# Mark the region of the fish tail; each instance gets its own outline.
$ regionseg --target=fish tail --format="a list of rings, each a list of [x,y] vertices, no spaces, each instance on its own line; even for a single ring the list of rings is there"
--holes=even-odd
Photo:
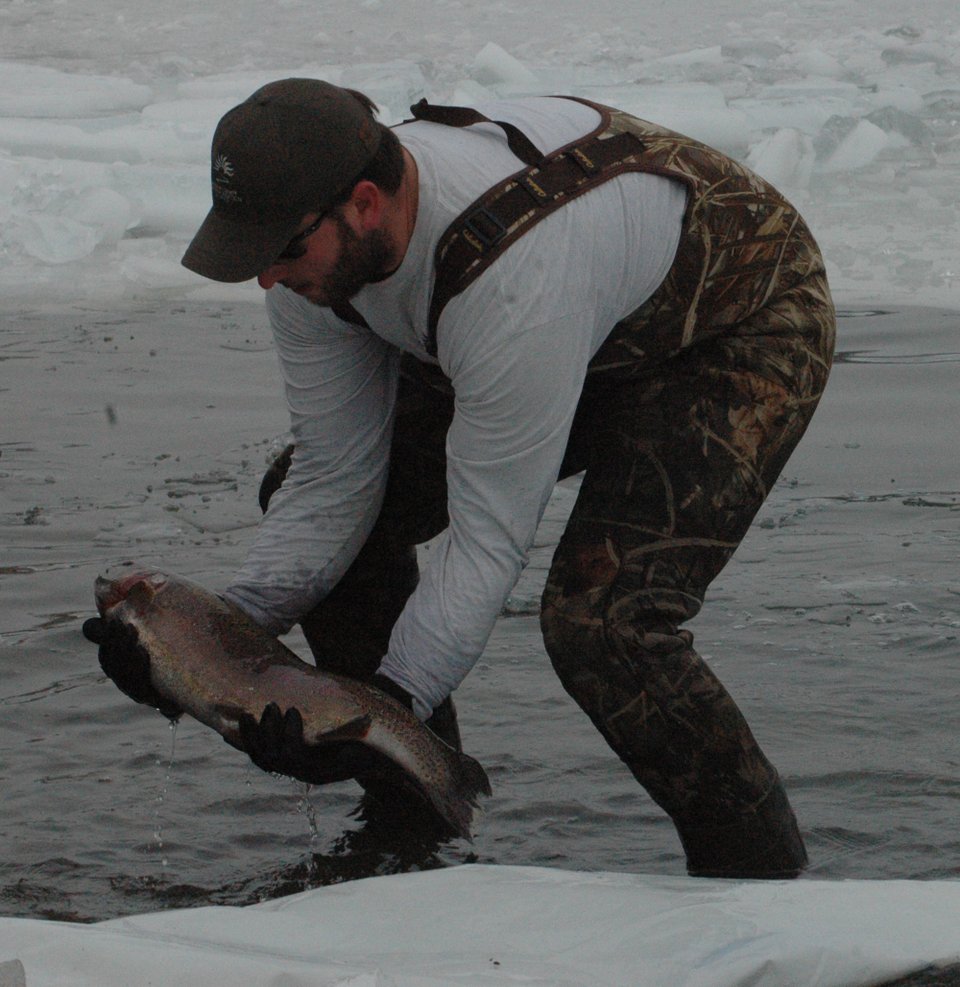
[[[476,805],[480,795],[490,796],[492,792],[489,780],[484,769],[477,760],[461,752],[457,752],[461,774],[461,781],[464,795],[471,805]]]
[[[457,769],[456,774],[456,789],[446,801],[441,813],[457,835],[472,842],[471,825],[480,795],[491,795],[490,783],[482,766],[473,758],[460,752],[455,752]]]

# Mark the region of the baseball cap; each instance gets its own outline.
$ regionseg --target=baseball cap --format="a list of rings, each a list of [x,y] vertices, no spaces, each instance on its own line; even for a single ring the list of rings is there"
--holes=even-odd
[[[380,144],[380,129],[368,110],[350,91],[320,80],[293,78],[268,83],[222,117],[213,136],[211,156],[213,206],[181,259],[184,266],[205,277],[222,282],[240,282],[254,277],[271,265],[297,231],[305,214],[325,211],[374,158]]]

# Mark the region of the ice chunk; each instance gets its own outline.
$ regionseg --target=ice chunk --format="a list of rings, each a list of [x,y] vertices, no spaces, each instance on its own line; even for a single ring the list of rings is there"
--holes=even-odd
[[[187,241],[192,236],[211,204],[209,169],[202,164],[188,172],[182,169],[147,165],[117,165],[113,169],[113,187],[133,203],[139,226],[127,236],[149,237],[172,233]]]
[[[767,137],[751,148],[745,164],[781,190],[808,188],[815,158],[813,142],[809,136],[795,129],[785,128]]]
[[[865,119],[879,127],[888,134],[894,133],[902,136],[912,143],[919,145],[927,145],[932,142],[933,134],[930,128],[921,118],[891,106],[886,106],[867,115]]]
[[[12,202],[16,188],[21,178],[22,170],[22,165],[17,161],[0,152],[0,218],[5,217]]]
[[[92,117],[125,111],[137,111],[149,103],[154,95],[149,87],[137,84],[128,79],[61,72],[50,68],[18,62],[0,62],[0,117],[51,118],[63,119]]]
[[[472,76],[475,80],[483,85],[492,87],[499,92],[538,92],[539,81],[534,73],[496,43],[490,42],[479,51],[474,60]]]
[[[794,54],[785,60],[786,65],[794,69],[803,75],[808,76],[841,79],[845,73],[843,65],[833,56],[819,49],[809,49]]]
[[[876,158],[889,144],[888,136],[881,128],[867,120],[863,119],[856,122],[849,130],[823,158],[818,164],[818,170],[824,172],[850,171],[865,167],[873,162]]]
[[[264,85],[278,79],[294,77],[308,77],[321,78],[334,84],[339,84],[341,69],[337,67],[324,67],[322,71],[317,67],[307,70],[300,68],[286,68],[281,66],[268,71],[259,70],[235,71],[217,73],[178,83],[175,93],[178,97],[189,100],[220,100],[225,102],[228,108],[238,104]]]
[[[718,83],[743,75],[746,71],[744,67],[725,57],[723,48],[719,45],[676,53],[658,58],[647,66],[646,74],[653,78],[659,78],[665,81],[677,78],[693,82]]]
[[[97,243],[114,242],[120,239],[133,222],[132,208],[128,199],[112,188],[102,187],[85,189],[72,201],[67,204],[63,211],[63,216],[91,227],[96,233]]]
[[[408,60],[397,59],[380,63],[351,65],[342,70],[338,84],[364,92],[378,105],[379,119],[388,126],[410,117],[410,106],[426,96],[426,82],[421,65]]]
[[[914,88],[903,84],[899,85],[886,86],[878,84],[875,91],[868,95],[867,103],[872,107],[871,112],[889,107],[904,113],[915,115],[921,112],[924,107],[924,99],[921,93],[922,89]]]
[[[910,41],[914,41],[922,37],[922,32],[912,25],[906,24],[902,24],[895,27],[889,28],[883,31],[883,36],[888,37],[899,38]]]
[[[122,240],[118,246],[119,269],[124,279],[131,285],[156,291],[173,289],[179,291],[195,287],[201,279],[180,264],[181,249],[160,240],[139,240]]]
[[[960,89],[937,89],[924,93],[921,99],[923,106],[927,113],[945,117],[960,115]]]
[[[181,134],[200,135],[209,141],[220,118],[239,101],[232,98],[212,98],[208,99],[181,99],[154,103],[144,108],[141,116],[145,124],[161,127],[172,126]]]
[[[29,214],[16,217],[15,224],[17,236],[23,249],[31,256],[45,263],[54,264],[63,264],[76,261],[90,254],[95,248],[98,242],[97,230],[89,225],[63,216],[44,214]]]
[[[362,91],[371,97],[380,109],[383,122],[389,124],[409,116],[409,106],[425,95],[425,78],[421,64],[407,59],[395,59],[374,63],[356,61],[345,65],[317,64],[278,67],[266,72],[261,70],[224,72],[178,83],[173,104],[158,111],[168,118],[182,124],[207,123],[210,134],[218,119],[229,109],[243,101],[255,91],[267,83],[284,78],[313,78]],[[151,108],[150,116],[158,112]]]
[[[751,129],[750,122],[738,109],[728,106],[722,90],[710,84],[689,82],[657,85],[637,85],[613,87],[601,87],[591,94],[591,98],[615,106],[643,119],[657,123],[702,141],[730,153],[746,152]]]
[[[494,100],[498,97],[492,90],[472,79],[464,79],[457,82],[454,88],[451,101],[453,105],[470,105]]]
[[[739,63],[747,67],[754,68],[763,67],[776,60],[784,53],[782,46],[772,41],[753,39],[745,39],[740,41],[724,43],[721,47],[721,52],[723,57]]]
[[[723,55],[721,45],[685,51],[664,56],[658,60],[658,64],[665,65],[687,66],[707,64],[718,64],[722,61]]]
[[[7,118],[0,117],[0,143],[16,154],[46,158],[77,159],[106,162],[175,161],[199,161],[209,158],[209,135],[201,135],[198,130],[190,134],[178,134],[173,126],[163,127],[141,124],[92,126],[86,121],[83,126],[46,120]]]
[[[942,67],[949,67],[952,63],[951,54],[946,47],[940,44],[932,43],[922,44],[918,43],[894,47],[884,50],[881,54],[882,61],[888,65],[917,64],[932,63]]]
[[[789,84],[782,84],[766,87],[755,96],[731,101],[731,107],[745,114],[753,126],[762,130],[789,128],[797,129],[812,136],[816,135],[830,118],[836,116],[856,116],[855,111],[862,99],[861,91],[856,84],[820,79],[810,79]]]

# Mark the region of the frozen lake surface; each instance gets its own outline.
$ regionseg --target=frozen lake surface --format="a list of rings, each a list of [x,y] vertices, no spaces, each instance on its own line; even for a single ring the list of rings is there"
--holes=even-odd
[[[315,790],[261,773],[208,729],[186,720],[173,732],[158,714],[127,699],[103,676],[79,625],[93,611],[92,580],[107,565],[129,556],[169,568],[219,589],[242,556],[257,518],[256,491],[267,449],[285,427],[273,357],[260,306],[190,303],[89,310],[8,312],[0,328],[0,362],[6,418],[0,460],[3,487],[0,638],[0,783],[3,789],[0,914],[91,920],[176,906],[250,902],[349,878],[470,862],[671,875],[685,872],[674,830],[557,685],[540,641],[535,610],[540,585],[573,490],[560,486],[541,529],[533,558],[474,673],[458,694],[466,746],[488,770],[495,791],[476,827],[475,844],[413,845],[401,835],[370,832],[350,816],[359,792],[351,783]],[[842,314],[835,374],[813,424],[750,533],[693,624],[699,647],[737,698],[766,750],[783,774],[809,845],[812,878],[945,878],[958,874],[958,763],[960,478],[957,465],[959,313],[911,306],[882,311],[848,307]]]

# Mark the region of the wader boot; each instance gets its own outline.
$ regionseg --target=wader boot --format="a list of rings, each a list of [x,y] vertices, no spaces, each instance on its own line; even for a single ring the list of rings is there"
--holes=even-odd
[[[795,876],[807,863],[806,851],[785,792],[775,769],[764,755],[734,701],[689,642],[689,633],[647,633],[622,640],[586,628],[560,627],[564,622],[551,607],[544,614],[546,648],[566,689],[589,716],[608,743],[652,797],[672,817],[686,855],[688,872],[694,876],[750,878],[785,878]]]

